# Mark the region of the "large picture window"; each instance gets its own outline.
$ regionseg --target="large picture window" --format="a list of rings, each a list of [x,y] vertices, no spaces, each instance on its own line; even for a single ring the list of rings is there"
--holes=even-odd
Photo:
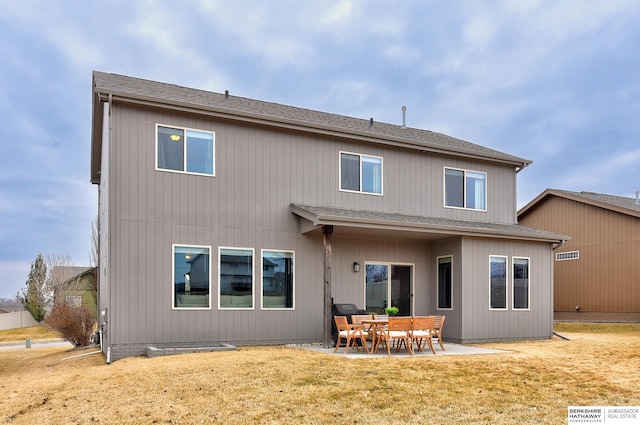
[[[178,127],[172,127],[157,125],[157,169],[208,175],[214,175],[215,138],[214,133]]]
[[[239,309],[252,309],[254,305],[253,302],[253,282],[254,270],[253,266],[254,250],[249,248],[221,248],[219,250],[219,307],[222,309],[234,308]]]
[[[268,250],[262,250],[262,309],[294,309],[294,253],[290,251]]]
[[[210,308],[210,247],[185,246],[173,245],[173,308]]]
[[[501,256],[490,256],[490,309],[507,309],[507,257]]]
[[[447,256],[445,257],[438,257],[438,267],[437,271],[438,275],[437,277],[438,281],[438,292],[437,296],[438,302],[438,309],[452,309],[452,256]]]
[[[340,189],[344,191],[350,191],[374,194],[382,194],[382,158],[378,157],[344,152],[340,152]]]
[[[529,309],[530,296],[529,275],[529,259],[527,258],[513,257],[513,309]]]
[[[451,207],[478,210],[486,210],[486,173],[450,168],[445,168],[445,207]]]

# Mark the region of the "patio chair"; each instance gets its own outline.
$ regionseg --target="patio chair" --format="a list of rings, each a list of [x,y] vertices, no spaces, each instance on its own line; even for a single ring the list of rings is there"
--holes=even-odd
[[[434,316],[434,318],[433,337],[437,338],[440,346],[443,351],[445,351],[445,347],[444,347],[441,335],[441,332],[444,324],[445,318],[444,314],[443,316]]]
[[[389,357],[390,355],[390,351],[391,345],[397,341],[396,352],[399,352],[403,342],[410,354],[414,354],[411,336],[411,317],[389,317],[387,329],[380,329],[376,338],[376,345],[375,349],[376,353],[380,342],[385,343]]]
[[[434,355],[436,354],[432,342],[432,338],[434,331],[434,316],[418,316],[413,318],[411,334],[412,342],[415,342],[418,348],[418,351],[424,351],[424,346],[428,345]]]
[[[367,325],[362,323],[363,320],[369,320],[373,319],[373,315],[369,314],[362,314],[360,315],[352,315],[351,318],[352,323],[358,325],[362,325],[363,327],[362,332],[366,340],[372,341],[372,345],[374,340],[373,330],[371,325]]]
[[[360,338],[363,348],[368,351],[367,344],[363,332],[363,325],[349,324],[346,316],[334,316],[335,321],[338,333],[338,337],[336,342],[336,346],[333,352],[336,352],[340,346],[341,338],[346,340],[345,354],[347,353],[352,344],[355,344],[357,350],[360,351],[360,347],[356,344],[357,338]]]

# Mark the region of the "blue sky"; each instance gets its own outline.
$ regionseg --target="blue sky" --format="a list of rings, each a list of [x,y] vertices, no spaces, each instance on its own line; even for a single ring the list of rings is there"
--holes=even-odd
[[[619,0],[597,1],[438,1],[414,0],[273,1],[37,1],[3,2],[0,12],[0,123],[4,136],[0,142],[0,297],[13,296],[25,284],[30,265],[38,253],[70,255],[75,265],[89,264],[91,224],[97,210],[97,188],[89,183],[91,70],[115,73],[252,98],[401,125],[403,104],[407,106],[407,125],[437,131],[535,161],[518,175],[518,204],[520,208],[546,188],[596,192],[632,197],[640,185],[640,2]]]

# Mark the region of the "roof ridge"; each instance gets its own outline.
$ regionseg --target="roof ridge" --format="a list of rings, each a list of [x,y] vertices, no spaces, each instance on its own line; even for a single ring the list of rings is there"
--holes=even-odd
[[[531,161],[484,146],[430,130],[404,126],[370,119],[366,119],[239,96],[235,96],[173,84],[115,74],[94,71],[94,92],[101,94],[116,94],[126,99],[141,99],[166,105],[178,105],[206,111],[218,111],[222,113],[259,120],[275,125],[279,124],[294,125],[308,130],[325,132],[329,131],[351,136],[359,139],[364,138],[376,143],[385,143],[404,146],[409,148],[476,157],[481,159],[506,163],[522,167],[529,165]]]

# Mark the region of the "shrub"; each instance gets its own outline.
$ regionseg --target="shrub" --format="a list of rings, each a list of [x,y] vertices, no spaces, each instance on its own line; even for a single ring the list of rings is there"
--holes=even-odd
[[[59,332],[63,337],[76,346],[85,346],[90,345],[92,335],[96,322],[93,310],[85,306],[77,307],[62,304],[55,306],[45,319],[45,323],[55,330]]]

